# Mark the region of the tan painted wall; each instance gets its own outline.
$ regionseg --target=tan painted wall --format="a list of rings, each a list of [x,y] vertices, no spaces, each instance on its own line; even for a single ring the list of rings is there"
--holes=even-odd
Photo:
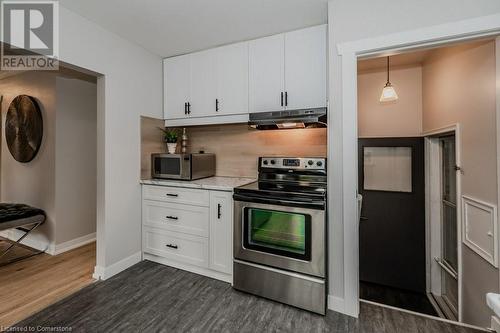
[[[16,76],[12,76],[0,81],[0,92],[4,97],[2,105],[2,125],[5,123],[6,115],[10,104],[15,97],[21,94],[29,95],[37,99],[42,113],[44,130],[42,144],[38,153],[34,160],[28,163],[19,163],[11,156],[5,141],[5,128],[2,126],[1,193],[1,202],[14,202],[28,204],[45,210],[47,214],[46,223],[38,228],[32,239],[43,244],[53,243],[55,236],[55,125],[56,102],[55,89],[55,75],[51,73],[33,72],[28,72]]]
[[[200,150],[216,154],[216,175],[221,176],[236,176],[257,177],[257,157],[262,156],[319,156],[326,157],[327,133],[326,129],[302,129],[265,131],[249,130],[247,124],[238,124],[236,125],[204,126],[188,128],[187,132],[189,137],[189,152],[196,152]]]
[[[96,233],[96,207],[97,201],[96,197],[97,157],[97,84],[75,79],[68,79],[56,77],[56,88],[56,172],[55,205],[57,222],[55,232],[55,243],[60,244],[81,237]]]
[[[496,141],[495,46],[493,41],[462,45],[433,51],[423,64],[423,130],[427,131],[459,122],[462,127],[462,165],[464,172],[462,179],[462,194],[496,205],[497,201],[497,177],[496,170],[497,164]],[[463,250],[463,309],[465,322],[485,327],[489,325],[490,312],[485,303],[485,293],[499,291],[499,271],[464,245]]]
[[[379,101],[382,90],[386,82],[386,69],[378,69],[361,72],[358,75],[358,135],[361,137],[404,137],[419,136],[422,131],[422,70],[420,65],[415,65],[396,68],[392,68],[390,74],[390,80],[396,90],[399,97],[398,101],[382,103]]]
[[[96,85],[88,82],[57,78],[57,73],[29,72],[0,80],[0,91],[4,98],[2,105],[2,124],[4,124],[9,105],[16,95],[25,94],[35,97],[39,101],[44,123],[43,141],[39,152],[33,161],[23,164],[14,160],[3,139],[1,150],[1,202],[16,202],[28,204],[46,210],[48,221],[27,238],[28,244],[36,246],[38,242],[44,250],[48,244],[50,252],[56,245],[96,232],[96,120],[97,112]],[[2,128],[2,138],[6,136]]]

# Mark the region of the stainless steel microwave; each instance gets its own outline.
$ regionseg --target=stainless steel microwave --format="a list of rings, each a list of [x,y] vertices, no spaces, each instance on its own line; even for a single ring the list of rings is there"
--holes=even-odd
[[[192,180],[214,176],[215,174],[215,154],[203,153],[196,153],[192,154],[151,154],[152,178],[187,180]]]

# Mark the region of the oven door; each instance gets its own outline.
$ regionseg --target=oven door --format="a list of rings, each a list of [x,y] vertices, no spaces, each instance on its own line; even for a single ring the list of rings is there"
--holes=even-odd
[[[191,176],[190,171],[190,155],[174,154],[153,154],[152,157],[152,178],[174,179],[178,179],[189,180]]]
[[[325,242],[326,233],[325,222],[325,210],[295,207],[289,201],[284,205],[274,203],[270,204],[260,202],[242,201],[235,199],[234,220],[234,258],[259,264],[320,277],[325,277],[325,255],[326,251]]]

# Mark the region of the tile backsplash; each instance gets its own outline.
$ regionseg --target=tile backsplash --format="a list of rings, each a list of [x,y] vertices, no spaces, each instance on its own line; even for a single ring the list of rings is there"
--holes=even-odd
[[[262,156],[270,156],[327,157],[327,129],[298,129],[265,131],[249,130],[247,124],[233,124],[229,125],[195,126],[186,128],[189,137],[188,152],[194,152],[203,151],[216,154],[216,175],[221,176],[257,177],[257,157]]]

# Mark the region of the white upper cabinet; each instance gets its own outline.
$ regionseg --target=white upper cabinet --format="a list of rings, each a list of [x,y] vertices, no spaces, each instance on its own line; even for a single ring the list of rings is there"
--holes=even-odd
[[[213,49],[208,50],[191,54],[190,84],[189,113],[188,111],[190,117],[197,117],[210,115],[215,112],[216,92],[216,88],[215,84],[216,78],[216,72],[215,68],[216,60],[216,51]]]
[[[248,42],[244,42],[216,48],[216,71],[217,91],[215,105],[216,115],[244,114],[248,112],[248,46]]]
[[[249,104],[250,112],[258,112],[275,111],[283,109],[284,103],[282,95],[284,94],[284,56],[285,48],[284,43],[285,39],[284,34],[280,34],[251,41],[249,47]]]
[[[165,119],[178,119],[187,117],[187,111],[186,104],[189,100],[190,82],[190,55],[176,57],[165,59],[164,64],[164,115]]]
[[[248,121],[248,113],[323,107],[327,106],[327,54],[326,45],[327,25],[322,25],[291,32],[225,46],[181,56],[164,59],[164,116],[168,126],[181,126],[244,122]]]
[[[285,34],[285,79],[286,109],[296,109],[326,107],[327,96],[327,52],[326,48],[327,34],[327,25],[323,25],[291,32]]]

